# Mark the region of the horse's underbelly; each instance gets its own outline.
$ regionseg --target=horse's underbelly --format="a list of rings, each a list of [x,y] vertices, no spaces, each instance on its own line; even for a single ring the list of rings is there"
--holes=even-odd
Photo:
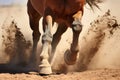
[[[39,14],[43,15],[44,11],[44,5],[43,7],[44,3],[44,0],[30,0],[33,7]]]
[[[61,18],[56,18],[55,21],[56,22],[59,24],[61,23],[65,23],[68,27],[71,26],[71,21],[72,23],[73,19],[72,17],[66,18],[59,17]]]

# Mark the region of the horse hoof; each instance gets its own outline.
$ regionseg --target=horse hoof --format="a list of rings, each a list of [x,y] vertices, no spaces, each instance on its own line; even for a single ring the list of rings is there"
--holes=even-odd
[[[45,58],[43,61],[42,59],[40,66],[39,64],[40,71],[39,69],[39,74],[44,75],[48,75],[52,73],[51,65],[49,63]]]
[[[47,75],[52,74],[52,70],[50,66],[46,66],[48,67],[40,67],[39,74],[42,75]]]
[[[70,65],[74,65],[76,62],[76,57],[72,57],[71,54],[73,53],[69,50],[66,50],[65,54],[64,55],[64,60],[66,64]]]

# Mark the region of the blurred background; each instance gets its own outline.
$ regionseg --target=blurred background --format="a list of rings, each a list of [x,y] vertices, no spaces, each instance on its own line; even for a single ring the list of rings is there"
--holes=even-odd
[[[27,1],[28,0],[0,0],[0,5],[25,5]]]

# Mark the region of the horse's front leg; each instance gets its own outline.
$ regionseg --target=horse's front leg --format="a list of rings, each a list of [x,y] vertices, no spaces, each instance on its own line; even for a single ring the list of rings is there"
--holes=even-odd
[[[73,38],[72,43],[69,51],[68,49],[65,53],[65,57],[64,55],[65,62],[69,65],[71,65],[75,64],[77,58],[77,54],[79,50],[79,44],[78,46],[79,39],[79,35],[82,29],[81,19],[82,17],[82,11],[78,11],[75,15],[73,15],[74,20],[72,24]]]
[[[32,35],[33,37],[33,45],[32,54],[30,56],[30,62],[34,67],[36,64],[36,59],[37,61],[36,56],[37,46],[41,33],[39,31],[39,21],[42,16],[35,10],[29,0],[27,6],[27,7],[29,18],[29,20],[30,26],[33,31]]]
[[[39,70],[40,74],[51,74],[52,72],[51,66],[49,62],[49,58],[51,53],[51,47],[52,37],[53,37],[51,33],[52,26],[53,22],[52,17],[51,15],[45,15],[43,19],[43,25],[44,33],[42,37],[42,51],[40,55],[40,58],[41,62],[39,66],[40,70],[40,72]]]

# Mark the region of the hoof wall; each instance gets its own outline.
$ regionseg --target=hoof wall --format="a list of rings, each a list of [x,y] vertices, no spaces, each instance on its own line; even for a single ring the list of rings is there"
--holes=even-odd
[[[76,62],[76,57],[74,58],[75,57],[71,57],[70,53],[71,55],[71,51],[69,50],[67,50],[64,55],[64,60],[66,64],[70,65],[74,65]]]
[[[39,74],[42,75],[47,75],[52,74],[52,70],[51,67],[47,66],[49,67],[40,67]]]

